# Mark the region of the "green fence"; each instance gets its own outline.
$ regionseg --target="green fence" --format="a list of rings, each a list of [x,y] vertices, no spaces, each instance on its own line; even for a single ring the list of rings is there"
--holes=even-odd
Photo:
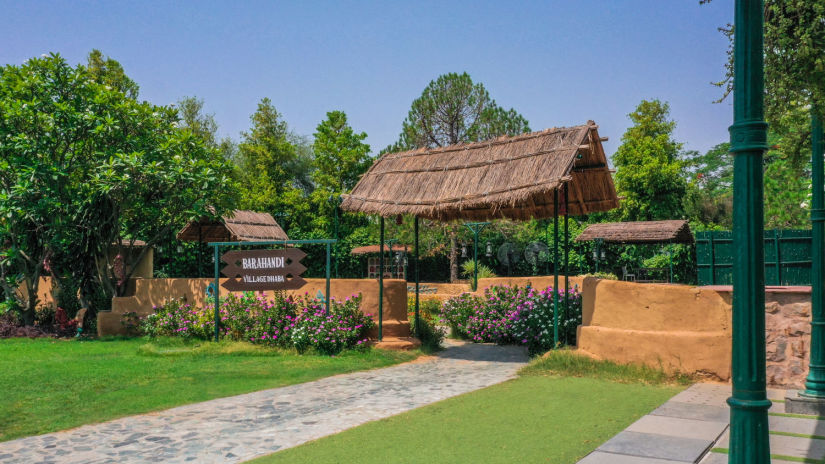
[[[767,230],[764,234],[765,272],[765,285],[811,285],[811,230]],[[731,231],[706,231],[696,233],[697,275],[698,285],[731,285],[734,258],[738,253],[745,257],[750,250],[734,248]]]

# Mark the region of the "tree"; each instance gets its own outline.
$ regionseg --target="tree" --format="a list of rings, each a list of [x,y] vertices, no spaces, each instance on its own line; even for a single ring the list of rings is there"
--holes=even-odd
[[[418,99],[414,100],[407,117],[402,124],[402,132],[398,141],[394,147],[398,149],[410,149],[422,147],[437,147],[488,139],[503,135],[514,135],[530,131],[527,120],[513,109],[505,110],[498,106],[481,83],[474,83],[466,72],[461,74],[453,73],[444,74],[429,83]]]
[[[384,151],[398,151],[424,147],[438,147],[462,143],[485,140],[504,135],[514,135],[530,131],[527,120],[513,109],[505,110],[498,106],[481,83],[474,83],[466,72],[461,74],[453,73],[444,74],[429,83],[419,98],[413,101],[407,117],[402,124],[402,130],[399,140]],[[453,227],[450,234],[450,278],[455,281],[458,277],[457,232]]]
[[[706,227],[713,227],[718,226],[726,228],[732,227],[732,192],[733,170],[732,156],[729,151],[729,143],[725,142],[715,146],[702,155],[694,151],[685,154],[685,174],[688,185],[683,204],[687,218]]]
[[[336,195],[350,191],[359,180],[361,176],[369,167],[372,161],[369,155],[371,146],[363,142],[368,136],[365,132],[356,133],[348,122],[346,114],[342,111],[332,111],[327,113],[327,118],[317,126],[312,147],[314,154],[315,170],[312,175],[312,179],[317,189]]]
[[[86,69],[91,76],[93,81],[110,87],[125,94],[128,98],[137,99],[139,91],[139,85],[126,75],[124,70],[119,62],[109,57],[104,57],[100,50],[94,49],[88,55]]]
[[[177,106],[180,119],[180,127],[189,129],[204,142],[207,146],[212,147],[217,146],[216,139],[216,134],[218,127],[213,114],[207,114],[203,112],[204,101],[193,96],[191,97],[184,97],[178,101]]]
[[[294,227],[306,224],[311,214],[311,209],[304,196],[312,189],[311,176],[312,151],[308,141],[291,133],[281,115],[268,98],[264,98],[258,105],[257,111],[251,116],[252,126],[249,132],[242,133],[242,139],[239,145],[236,160],[238,167],[238,178],[241,184],[240,201],[242,207],[259,211],[269,212],[279,216],[285,213],[289,214],[287,221],[291,233],[300,231]]]
[[[634,125],[627,130],[622,138],[622,144],[612,158],[616,169],[615,179],[618,195],[623,198],[619,212],[619,218],[624,221],[635,221],[673,219],[683,217],[682,200],[686,191],[686,182],[682,175],[683,164],[679,157],[682,144],[673,140],[672,135],[676,123],[669,119],[669,104],[656,100],[643,100],[629,116]]]
[[[148,242],[143,254],[163,235],[192,217],[220,213],[228,201],[227,192],[212,187],[228,183],[229,165],[188,131],[176,128],[177,116],[175,109],[138,102],[111,85],[98,83],[96,76],[83,66],[71,67],[58,55],[32,59],[21,66],[0,67],[0,218],[0,241],[3,245],[3,273],[22,277],[25,291],[19,301],[26,323],[32,321],[37,303],[37,289],[40,275],[51,275],[59,286],[67,274],[88,279],[91,270],[110,295],[122,295],[136,262],[121,251],[116,257],[108,257],[107,248],[115,242],[119,249],[139,238]],[[110,58],[107,63],[108,69],[117,68]]]

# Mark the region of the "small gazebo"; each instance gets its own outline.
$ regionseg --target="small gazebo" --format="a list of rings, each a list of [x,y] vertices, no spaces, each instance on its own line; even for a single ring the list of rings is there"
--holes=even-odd
[[[288,240],[288,236],[281,227],[270,214],[245,210],[235,210],[230,214],[224,215],[219,220],[209,219],[203,219],[190,222],[177,234],[178,240],[187,241],[194,241],[206,243],[216,242],[247,241]]]
[[[620,222],[591,224],[576,238],[577,242],[592,241],[596,243],[596,250],[594,250],[594,257],[598,265],[599,251],[604,243],[649,245],[666,244],[690,244],[695,242],[687,220],[661,220],[657,221]],[[646,281],[653,281],[649,276],[651,269],[643,268],[633,272],[624,271],[623,280]],[[672,262],[671,262],[668,280],[672,282]],[[668,251],[669,260],[671,255]]]
[[[189,222],[176,236],[178,240],[203,243],[222,242],[269,241],[288,240],[288,236],[281,227],[270,214],[245,210],[236,210],[217,219],[204,218]],[[203,260],[201,247],[199,247],[197,256],[198,262],[198,277],[201,277]]]
[[[442,221],[486,221],[503,218],[519,220],[554,218],[557,225],[559,213],[564,216],[566,227],[568,215],[581,215],[614,209],[619,202],[601,142],[605,140],[598,135],[598,127],[592,120],[583,125],[551,129],[509,137],[505,136],[486,141],[385,154],[375,161],[349,195],[344,195],[341,209],[348,211],[379,215],[381,231],[379,246],[384,251],[384,218],[405,214],[414,216],[415,237],[414,252],[416,291],[416,318],[418,314],[419,277],[418,272],[418,218]],[[379,339],[382,312],[379,307]],[[554,286],[558,288],[558,267]]]

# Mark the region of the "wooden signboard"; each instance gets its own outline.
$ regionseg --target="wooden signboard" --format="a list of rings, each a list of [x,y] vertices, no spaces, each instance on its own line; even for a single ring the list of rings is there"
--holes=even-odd
[[[307,282],[300,276],[307,268],[299,262],[307,255],[303,251],[297,248],[287,248],[275,250],[236,250],[227,252],[222,255],[221,261],[227,264],[220,273],[229,278],[221,286],[230,291],[253,291],[299,289]]]

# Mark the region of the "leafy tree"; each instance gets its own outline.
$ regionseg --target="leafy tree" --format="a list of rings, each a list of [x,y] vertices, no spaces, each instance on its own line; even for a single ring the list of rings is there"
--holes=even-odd
[[[22,306],[24,319],[31,323],[37,303],[37,288],[40,275],[52,275],[58,284],[68,275],[80,276],[79,280],[88,280],[91,270],[110,295],[122,295],[137,261],[120,249],[115,257],[106,252],[112,242],[120,248],[140,237],[151,246],[170,229],[181,226],[186,219],[221,211],[226,201],[225,193],[209,187],[227,180],[228,165],[188,131],[176,128],[177,115],[175,109],[138,102],[111,85],[98,83],[85,66],[70,67],[58,54],[30,60],[21,66],[0,67],[0,218],[0,241],[3,245],[4,272],[21,277],[26,290],[18,302]],[[115,62],[109,59],[107,66],[113,69]]]
[[[680,218],[683,214],[682,203],[687,187],[687,183],[682,175],[683,163],[679,156],[682,145],[674,140],[672,134],[676,123],[669,119],[669,104],[657,100],[643,100],[629,116],[634,125],[627,130],[622,138],[622,144],[613,156],[613,162],[616,168],[615,180],[619,196],[623,198],[618,214],[620,219],[626,221],[658,220]]]
[[[311,209],[305,198],[306,193],[312,189],[311,176],[311,148],[306,140],[290,133],[286,122],[268,98],[264,98],[258,105],[257,111],[251,116],[252,126],[249,132],[242,133],[242,139],[239,145],[236,160],[240,185],[240,203],[243,208],[273,213],[279,217],[279,222],[285,222],[279,215],[289,213],[285,225],[289,226],[289,233],[300,232],[309,221]]]
[[[108,86],[113,89],[122,92],[128,97],[133,99],[137,99],[139,91],[139,85],[126,75],[124,70],[119,62],[109,57],[104,57],[100,50],[94,49],[88,55],[86,68],[94,82]]]
[[[177,106],[180,119],[180,127],[189,129],[197,136],[208,146],[213,147],[217,145],[216,140],[216,134],[218,127],[213,114],[205,114],[203,111],[204,101],[193,96],[189,97],[184,97],[178,101]]]
[[[702,155],[694,151],[685,154],[685,172],[688,185],[683,204],[686,216],[691,220],[709,227],[717,225],[729,229],[732,225],[732,191],[733,169],[732,156],[729,151],[729,143],[725,142],[715,146]]]
[[[489,139],[504,135],[514,135],[530,131],[527,120],[513,109],[505,110],[494,101],[481,83],[474,83],[466,72],[461,74],[455,73],[444,74],[429,83],[419,98],[413,101],[407,117],[402,124],[402,130],[399,140],[383,151],[398,151],[424,147],[437,147]],[[450,232],[450,276],[453,281],[458,279],[458,250],[456,238],[457,231],[455,227],[447,226]]]

